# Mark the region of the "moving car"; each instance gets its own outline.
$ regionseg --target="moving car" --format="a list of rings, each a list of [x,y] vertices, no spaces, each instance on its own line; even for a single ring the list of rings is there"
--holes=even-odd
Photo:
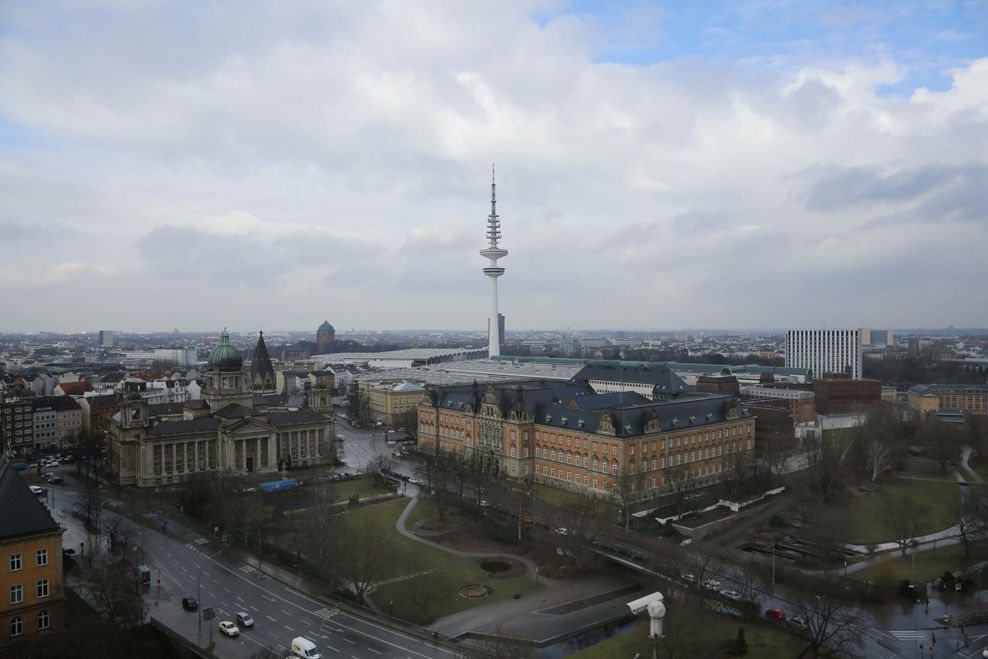
[[[250,614],[246,612],[239,612],[235,615],[237,626],[248,627],[253,627],[254,622]]]
[[[234,623],[230,621],[221,621],[218,625],[220,632],[232,638],[238,636],[240,632],[238,627]]]
[[[312,641],[304,637],[297,637],[292,641],[291,648],[292,652],[296,657],[300,657],[304,659],[321,659],[322,656],[317,647]]]
[[[39,486],[33,485],[29,486],[29,488],[32,493],[39,496],[45,494],[45,489]]]
[[[184,610],[190,611],[194,611],[198,610],[198,603],[195,598],[187,597],[182,597],[182,604]]]

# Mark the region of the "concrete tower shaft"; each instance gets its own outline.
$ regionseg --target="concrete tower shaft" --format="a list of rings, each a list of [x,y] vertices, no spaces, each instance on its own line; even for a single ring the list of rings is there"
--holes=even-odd
[[[498,246],[501,235],[500,221],[496,211],[496,186],[492,164],[491,202],[491,212],[488,219],[486,236],[489,242],[489,246],[479,252],[482,257],[489,259],[489,265],[483,268],[484,274],[491,279],[491,307],[489,325],[489,356],[499,356],[501,339],[499,329],[499,320],[497,282],[497,278],[504,274],[505,269],[497,264],[497,260],[507,255],[508,251]]]

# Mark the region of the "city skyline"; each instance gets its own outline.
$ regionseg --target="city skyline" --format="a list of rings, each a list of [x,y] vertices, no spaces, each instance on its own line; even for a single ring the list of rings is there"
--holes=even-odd
[[[375,4],[345,10],[318,6],[256,7],[234,14],[217,5],[106,2],[97,9],[62,4],[5,6],[0,15],[0,235],[7,257],[0,331],[197,327],[265,328],[277,317],[294,326],[329,317],[342,328],[437,327],[484,332],[489,303],[475,254],[485,229],[490,161],[498,162],[500,217],[511,244],[511,275],[500,282],[500,309],[511,328],[800,327],[987,327],[988,219],[988,17],[984,4],[833,6],[827,3],[664,6],[660,4],[530,3],[410,6]]]

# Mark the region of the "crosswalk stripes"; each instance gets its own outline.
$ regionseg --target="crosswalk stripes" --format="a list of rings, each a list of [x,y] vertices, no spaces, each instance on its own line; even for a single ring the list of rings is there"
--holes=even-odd
[[[898,640],[902,641],[907,640],[924,640],[928,637],[924,632],[912,630],[890,630],[888,633]]]

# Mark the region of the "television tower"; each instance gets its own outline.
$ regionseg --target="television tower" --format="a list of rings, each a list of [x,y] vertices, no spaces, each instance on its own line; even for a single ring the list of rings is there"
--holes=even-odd
[[[488,218],[487,227],[487,237],[489,241],[489,246],[479,252],[482,257],[489,259],[489,265],[483,268],[484,274],[490,279],[491,297],[491,305],[489,325],[489,357],[500,356],[500,341],[501,343],[498,304],[497,278],[504,274],[505,269],[497,265],[498,259],[507,255],[508,251],[499,247],[498,242],[501,237],[499,217],[496,212],[496,206],[494,168],[492,163],[491,204],[491,212]]]

